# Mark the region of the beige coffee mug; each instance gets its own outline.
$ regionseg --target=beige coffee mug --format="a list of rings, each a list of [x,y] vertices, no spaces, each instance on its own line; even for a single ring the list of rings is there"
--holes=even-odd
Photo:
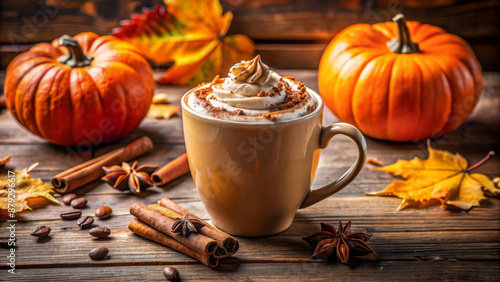
[[[293,120],[274,122],[270,121],[262,123],[224,120],[206,116],[195,111],[187,106],[187,98],[196,88],[186,92],[181,101],[184,136],[191,173],[203,203],[214,224],[219,228],[233,235],[246,236],[263,236],[275,234],[286,230],[291,224],[298,209],[310,206],[337,192],[351,182],[360,173],[366,158],[366,143],[360,131],[352,125],[344,123],[335,123],[326,127],[322,126],[324,104],[320,96],[310,89],[306,89],[318,102],[318,107],[310,114]],[[331,138],[339,133],[348,136],[356,143],[359,154],[355,163],[338,179],[329,184],[314,190],[310,189],[318,164],[321,149],[326,148]]]

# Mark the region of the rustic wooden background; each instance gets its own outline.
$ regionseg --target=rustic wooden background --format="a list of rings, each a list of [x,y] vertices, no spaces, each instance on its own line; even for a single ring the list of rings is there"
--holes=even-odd
[[[275,0],[222,0],[225,9],[233,11],[235,15],[230,32],[246,34],[256,41],[258,51],[268,63],[276,68],[290,68],[313,69],[317,68],[321,54],[329,40],[342,29],[352,24],[360,22],[373,23],[390,20],[392,16],[399,12],[403,12],[409,20],[417,20],[439,26],[462,37],[470,43],[485,70],[499,71],[500,65],[500,0],[479,0],[475,1],[457,0]],[[49,41],[63,34],[74,34],[85,31],[93,31],[99,34],[106,34],[122,20],[130,17],[131,13],[140,12],[144,8],[162,0],[9,0],[0,2],[0,69],[5,69],[14,56],[38,42]]]

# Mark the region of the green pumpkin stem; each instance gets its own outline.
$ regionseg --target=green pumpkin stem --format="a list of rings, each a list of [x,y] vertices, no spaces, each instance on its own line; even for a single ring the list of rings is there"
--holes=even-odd
[[[400,13],[393,17],[393,20],[396,24],[398,33],[397,38],[391,39],[387,44],[388,47],[392,52],[400,54],[408,54],[415,53],[419,52],[418,45],[412,41],[410,37],[410,33],[408,27],[407,27],[405,18],[403,14]]]
[[[76,67],[84,67],[90,65],[93,57],[84,54],[82,49],[78,42],[71,37],[67,35],[62,35],[64,36],[59,37],[59,45],[64,46],[68,49],[68,54],[62,56],[58,58],[58,61],[67,65],[73,68]]]

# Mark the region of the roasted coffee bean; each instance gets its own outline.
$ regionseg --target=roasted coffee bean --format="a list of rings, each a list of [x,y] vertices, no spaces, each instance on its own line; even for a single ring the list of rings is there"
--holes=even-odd
[[[89,216],[84,217],[86,218],[82,218],[77,221],[77,225],[78,225],[83,229],[87,229],[93,226],[94,221],[93,217]]]
[[[63,203],[67,205],[70,205],[71,201],[77,198],[78,197],[74,194],[70,193],[71,194],[66,194],[62,199]]]
[[[71,220],[80,218],[82,214],[82,211],[80,210],[71,210],[63,212],[60,215],[61,218],[65,220]]]
[[[95,216],[100,218],[103,219],[108,218],[111,214],[112,213],[112,209],[108,206],[100,206],[102,207],[97,208],[95,212]]]
[[[100,238],[106,238],[110,233],[110,229],[106,227],[98,226],[100,227],[91,228],[93,229],[89,230],[89,234],[95,237]]]
[[[37,237],[41,238],[45,237],[49,235],[51,230],[49,227],[43,226],[37,226],[31,233],[31,235]]]
[[[103,258],[108,254],[109,250],[105,247],[99,247],[92,249],[89,253],[89,257],[94,260],[102,259]]]
[[[87,200],[85,198],[81,197],[79,198],[77,198],[71,201],[71,203],[70,203],[73,208],[81,208],[85,206],[86,206],[87,202]]]
[[[163,273],[167,280],[174,281],[178,281],[180,276],[178,270],[174,267],[169,266],[164,268]]]
[[[15,247],[15,243],[10,243],[10,246],[9,246],[9,242],[15,242],[17,241],[15,237],[13,238],[12,238],[8,236],[0,236],[0,247],[8,248],[8,247]]]

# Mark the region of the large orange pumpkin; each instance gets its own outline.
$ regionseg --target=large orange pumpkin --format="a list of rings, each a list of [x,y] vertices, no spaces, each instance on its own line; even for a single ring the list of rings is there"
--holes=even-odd
[[[365,134],[375,138],[396,141],[414,141],[445,134],[457,128],[470,114],[482,91],[482,74],[480,66],[473,52],[468,44],[457,36],[447,33],[443,29],[430,25],[417,22],[407,22],[400,13],[390,22],[371,25],[367,24],[358,24],[348,27],[334,37],[324,52],[319,67],[319,89],[327,105],[340,120],[355,125]]]
[[[147,62],[134,47],[113,36],[99,36],[95,33],[85,32],[74,37],[64,36],[50,43],[40,43],[15,58],[7,68],[4,91],[7,107],[20,124],[33,133],[53,143],[61,145],[76,145],[85,146],[110,142],[123,138],[132,132],[147,114],[154,92],[154,81],[152,69]]]

